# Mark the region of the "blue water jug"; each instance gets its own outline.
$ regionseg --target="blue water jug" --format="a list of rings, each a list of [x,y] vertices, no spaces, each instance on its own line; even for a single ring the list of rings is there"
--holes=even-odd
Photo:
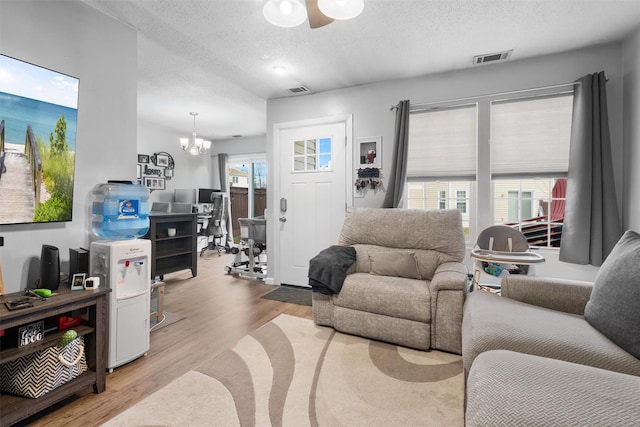
[[[107,183],[96,185],[92,191],[93,200],[92,207],[92,229],[94,234],[107,240],[124,240],[133,239],[144,236],[149,228],[149,189],[142,185],[127,183]]]

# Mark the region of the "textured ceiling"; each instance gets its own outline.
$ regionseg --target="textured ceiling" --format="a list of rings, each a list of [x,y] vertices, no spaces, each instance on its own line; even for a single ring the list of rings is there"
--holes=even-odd
[[[228,138],[232,135],[257,135],[266,133],[266,99],[290,96],[288,88],[304,85],[313,93],[374,82],[471,67],[473,55],[515,49],[510,61],[620,40],[640,25],[640,0],[443,0],[365,0],[364,13],[350,21],[336,21],[322,28],[310,29],[307,22],[296,28],[279,28],[268,23],[262,15],[263,0],[82,0],[87,4],[137,29],[138,33],[138,119],[188,133],[192,125],[191,111],[198,111],[197,126],[199,135],[214,139]],[[289,72],[284,76],[277,76],[273,71],[274,65],[285,65]]]

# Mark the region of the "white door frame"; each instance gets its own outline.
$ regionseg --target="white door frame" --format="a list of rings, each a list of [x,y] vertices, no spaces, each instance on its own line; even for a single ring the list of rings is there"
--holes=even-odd
[[[281,132],[285,130],[311,126],[326,125],[344,122],[346,138],[345,155],[345,194],[346,200],[345,213],[352,207],[353,197],[353,114],[348,114],[280,123],[273,123],[273,165],[269,165],[269,173],[273,174],[274,189],[267,192],[274,195],[268,199],[267,236],[268,244],[267,253],[272,255],[268,261],[268,268],[269,276],[265,282],[269,284],[280,284],[280,267],[278,258],[280,253],[279,214],[278,205],[282,193],[280,186],[280,172],[283,167],[290,168],[289,164],[285,166],[280,164],[281,147],[280,138]]]

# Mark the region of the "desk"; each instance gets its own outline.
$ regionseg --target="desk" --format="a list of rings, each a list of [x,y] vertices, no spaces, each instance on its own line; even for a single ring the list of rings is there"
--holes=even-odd
[[[514,252],[494,251],[477,248],[471,250],[470,256],[475,260],[474,267],[473,289],[476,290],[478,289],[480,274],[482,270],[481,262],[487,262],[503,264],[530,265],[545,262],[545,258],[541,255],[537,253],[529,251],[523,252]]]

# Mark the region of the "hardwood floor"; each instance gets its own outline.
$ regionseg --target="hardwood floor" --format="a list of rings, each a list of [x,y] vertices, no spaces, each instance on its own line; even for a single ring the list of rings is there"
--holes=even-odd
[[[219,258],[215,252],[207,252],[204,257],[199,257],[198,276],[192,279],[190,271],[180,272],[165,276],[165,289],[164,310],[187,316],[183,320],[151,333],[151,342],[148,354],[107,374],[107,390],[100,394],[95,394],[89,389],[82,396],[69,399],[62,405],[58,405],[46,414],[42,413],[22,424],[32,426],[98,426],[169,383],[176,378],[205,363],[224,350],[232,347],[242,337],[283,313],[306,318],[312,318],[311,307],[279,302],[259,298],[275,288],[256,280],[233,277],[225,273],[224,266],[232,262],[234,256],[224,254]]]

